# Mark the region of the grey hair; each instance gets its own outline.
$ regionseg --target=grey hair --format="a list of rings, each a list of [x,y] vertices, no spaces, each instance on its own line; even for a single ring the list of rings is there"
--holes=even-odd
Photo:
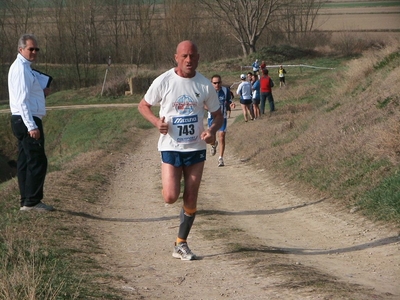
[[[19,38],[18,43],[18,51],[20,47],[21,48],[25,48],[27,40],[33,40],[37,45],[37,40],[35,36],[36,35],[30,34],[24,34]]]

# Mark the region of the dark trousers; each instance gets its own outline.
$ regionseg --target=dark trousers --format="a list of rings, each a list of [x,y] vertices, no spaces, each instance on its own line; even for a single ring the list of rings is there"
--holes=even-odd
[[[22,116],[14,115],[11,118],[11,125],[14,136],[18,139],[18,148],[17,171],[18,181],[21,198],[21,206],[33,206],[39,203],[43,198],[43,190],[47,169],[47,159],[44,148],[44,134],[41,118],[34,117],[34,120],[40,131],[40,139],[36,140],[30,137],[28,130],[21,117]]]
[[[270,112],[271,112],[275,111],[274,100],[272,94],[272,92],[263,92],[262,94],[261,92],[260,110],[260,114],[264,114],[265,110],[266,100],[268,100],[270,108]]]

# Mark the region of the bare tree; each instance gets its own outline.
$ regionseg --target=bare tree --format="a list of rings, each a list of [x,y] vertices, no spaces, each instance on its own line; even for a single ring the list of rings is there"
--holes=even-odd
[[[108,10],[105,16],[105,27],[107,28],[107,32],[106,36],[109,35],[111,44],[113,44],[113,60],[116,62],[121,62],[120,49],[122,45],[120,40],[122,36],[121,34],[123,26],[123,18],[124,2],[126,1],[120,0],[107,0],[106,3]]]
[[[256,52],[256,45],[257,41],[263,32],[267,25],[273,22],[272,16],[282,5],[282,0],[199,0],[209,11],[213,15],[226,23],[231,29],[231,33],[234,37],[241,45],[244,56]]]
[[[284,25],[282,27],[284,31],[289,42],[297,42],[301,40],[305,40],[307,36],[314,28],[315,20],[322,5],[328,1],[326,0],[283,0],[286,2],[281,11],[281,18],[286,21],[281,23]]]
[[[33,0],[3,0],[3,4],[8,12],[9,29],[13,29],[15,36],[19,36],[22,34],[27,32],[28,28],[31,29],[29,26],[29,20],[32,16],[37,1]]]
[[[59,50],[57,60],[69,66],[73,66],[75,83],[78,87],[90,85],[93,77],[91,73],[96,69],[89,67],[92,63],[93,52],[97,49],[96,45],[97,31],[96,27],[98,23],[94,20],[99,13],[95,11],[99,9],[99,5],[100,0],[53,0],[56,21],[58,44],[54,47]]]
[[[126,57],[129,58],[129,62],[137,65],[137,68],[143,61],[154,62],[154,48],[152,22],[155,14],[156,0],[137,0],[133,3],[125,8],[123,16],[123,28],[122,33],[125,39]]]
[[[14,49],[13,54],[15,53],[16,49],[16,45],[18,37],[25,33],[34,33],[34,26],[30,26],[29,22],[31,21],[35,7],[36,0],[2,0],[2,20],[0,21],[2,29],[1,36],[1,42],[3,47],[7,44],[12,45]]]
[[[196,40],[200,36],[202,29],[199,25],[199,20],[200,14],[196,0],[183,1],[177,0],[164,0],[163,6],[164,12],[164,18],[165,36],[170,45],[174,45],[173,50],[177,43],[186,39]]]

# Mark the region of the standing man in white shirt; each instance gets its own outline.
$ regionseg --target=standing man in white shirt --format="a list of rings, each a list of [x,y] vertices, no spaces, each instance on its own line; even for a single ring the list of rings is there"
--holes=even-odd
[[[221,127],[223,120],[217,95],[210,81],[196,70],[198,65],[199,55],[197,47],[193,42],[187,40],[179,43],[176,50],[175,59],[177,66],[165,72],[155,79],[139,104],[139,112],[160,131],[158,146],[161,156],[162,194],[165,202],[169,204],[176,203],[180,194],[182,176],[184,180],[183,205],[180,214],[180,222],[177,239],[171,256],[185,260],[194,260],[197,256],[188,248],[187,239],[195,218],[198,195],[206,157],[206,145],[215,143],[217,130]],[[211,112],[214,121],[208,129],[204,129],[203,120],[206,109]],[[159,116],[155,115],[151,109],[153,105],[160,105]]]
[[[35,210],[38,211],[52,211],[53,207],[42,202],[43,196],[43,190],[47,169],[47,159],[44,147],[44,136],[42,122],[42,118],[46,115],[45,101],[45,97],[49,91],[48,89],[43,90],[31,68],[31,64],[36,60],[39,50],[36,38],[33,34],[23,34],[18,41],[18,52],[17,57],[9,69],[8,78],[9,97],[11,113],[12,113],[11,122],[12,131],[18,142],[17,174],[20,193],[20,210],[25,211]]]

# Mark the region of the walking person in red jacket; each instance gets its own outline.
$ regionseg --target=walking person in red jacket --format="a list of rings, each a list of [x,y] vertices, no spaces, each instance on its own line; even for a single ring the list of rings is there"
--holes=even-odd
[[[260,79],[260,92],[261,98],[260,109],[260,113],[263,114],[265,113],[265,108],[266,100],[268,100],[270,108],[270,112],[271,114],[275,110],[274,101],[272,93],[272,88],[274,84],[271,77],[269,77],[268,72],[268,68],[267,70],[266,68],[262,70],[262,74],[263,74]]]

